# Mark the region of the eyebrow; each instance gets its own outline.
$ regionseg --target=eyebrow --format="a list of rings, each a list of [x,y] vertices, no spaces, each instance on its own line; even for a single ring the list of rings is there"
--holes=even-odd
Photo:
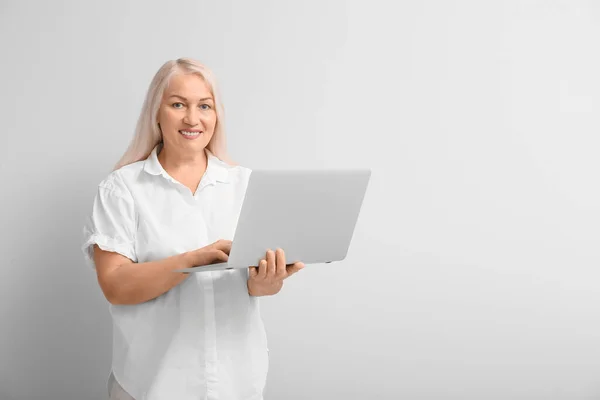
[[[185,100],[183,101],[187,101],[189,100],[184,97],[179,95],[172,95],[168,97],[170,98],[175,97]],[[204,98],[198,100],[201,101],[209,100],[213,101],[213,98],[211,97],[208,97]]]

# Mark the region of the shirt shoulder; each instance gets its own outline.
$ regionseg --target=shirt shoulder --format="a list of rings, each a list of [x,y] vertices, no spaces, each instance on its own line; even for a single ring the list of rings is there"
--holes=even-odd
[[[250,168],[244,166],[238,165],[233,166],[225,164],[228,171],[228,182],[231,184],[243,186],[244,188],[247,186],[251,172]]]
[[[104,190],[113,192],[116,195],[126,198],[131,198],[132,187],[136,181],[143,168],[144,160],[142,160],[122,167],[109,173],[98,185],[99,188]]]

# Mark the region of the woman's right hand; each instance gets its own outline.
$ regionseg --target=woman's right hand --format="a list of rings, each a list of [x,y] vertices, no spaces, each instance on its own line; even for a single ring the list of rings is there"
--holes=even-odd
[[[227,262],[229,254],[231,249],[232,241],[221,239],[213,243],[204,247],[184,253],[187,259],[187,264],[191,267],[207,265],[216,263]]]

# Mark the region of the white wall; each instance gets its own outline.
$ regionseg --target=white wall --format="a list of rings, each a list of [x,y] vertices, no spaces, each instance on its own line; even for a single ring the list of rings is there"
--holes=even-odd
[[[2,88],[0,96],[2,150],[1,154],[0,399],[104,399],[111,345],[110,317],[92,272],[85,267],[79,247],[83,217],[89,212],[96,186],[124,150],[130,139],[149,80],[164,61],[182,56],[198,58],[214,69],[223,87],[232,156],[247,167],[372,167],[373,175],[348,258],[344,263],[310,267],[290,280],[279,295],[262,301],[272,352],[266,399],[569,399],[600,399],[600,187],[598,183],[600,110],[600,7],[596,1],[275,1],[65,2],[1,2],[0,28]]]

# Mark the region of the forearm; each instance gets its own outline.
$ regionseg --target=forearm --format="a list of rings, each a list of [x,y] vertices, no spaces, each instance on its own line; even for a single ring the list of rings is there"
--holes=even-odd
[[[107,288],[106,292],[108,301],[113,304],[139,304],[155,298],[165,293],[185,280],[190,275],[182,273],[173,272],[173,270],[190,267],[192,266],[186,253],[155,261],[140,263],[128,263],[119,266],[109,273],[105,280]]]

